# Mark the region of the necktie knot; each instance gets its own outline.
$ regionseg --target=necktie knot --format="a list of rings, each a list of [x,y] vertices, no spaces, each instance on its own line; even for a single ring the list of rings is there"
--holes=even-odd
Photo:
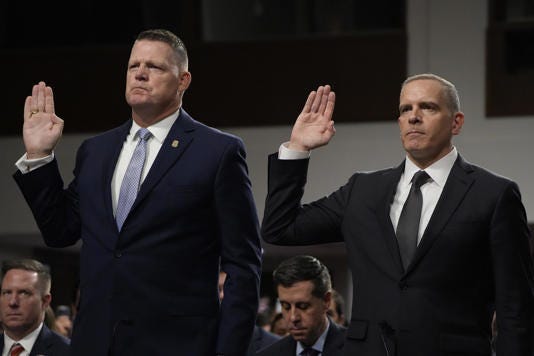
[[[146,141],[150,138],[152,134],[151,133],[148,129],[144,128],[140,128],[136,133],[139,138],[144,141]]]
[[[303,356],[315,356],[319,355],[319,351],[316,350],[310,347],[306,347],[301,353],[300,355]]]
[[[423,185],[427,183],[431,178],[430,177],[425,171],[421,170],[417,172],[416,172],[413,177],[412,179],[412,183],[415,188],[418,189]]]
[[[24,347],[20,344],[19,343],[15,343],[11,348],[9,355],[10,356],[18,356],[24,351]]]

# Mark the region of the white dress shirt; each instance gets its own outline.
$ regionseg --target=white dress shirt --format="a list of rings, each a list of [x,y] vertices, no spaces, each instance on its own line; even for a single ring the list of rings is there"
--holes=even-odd
[[[421,187],[423,199],[423,203],[418,235],[418,243],[419,243],[440,197],[450,172],[458,155],[457,149],[455,147],[445,156],[425,169],[425,170],[432,180]],[[390,209],[390,218],[394,228],[396,230],[399,218],[404,204],[408,196],[411,186],[411,181],[415,173],[420,170],[406,155],[404,171],[398,183],[396,193]],[[289,149],[286,142],[280,146],[278,158],[287,160],[294,159],[304,159],[310,157],[310,151],[297,151]]]
[[[445,156],[425,169],[424,171],[430,176],[431,181],[421,186],[421,192],[423,197],[423,201],[418,236],[418,244],[426,228],[440,197],[450,172],[458,155],[456,148],[454,148]],[[399,218],[404,204],[408,196],[411,186],[411,181],[415,173],[421,170],[406,156],[404,171],[398,183],[396,193],[390,209],[390,218],[394,228],[396,230]]]
[[[124,142],[123,146],[116,165],[111,185],[113,208],[114,213],[117,207],[121,184],[134,151],[139,139],[135,134],[141,127],[132,120],[132,126],[129,134]],[[178,111],[171,115],[146,128],[151,132],[152,136],[147,142],[147,154],[141,177],[141,183],[144,181],[165,139],[178,116]]]
[[[13,344],[18,343],[22,345],[24,349],[20,355],[21,356],[28,356],[33,347],[38,336],[43,326],[42,322],[36,329],[22,339],[18,341],[12,340],[4,331],[4,347],[2,352],[2,356],[9,356],[9,352]]]

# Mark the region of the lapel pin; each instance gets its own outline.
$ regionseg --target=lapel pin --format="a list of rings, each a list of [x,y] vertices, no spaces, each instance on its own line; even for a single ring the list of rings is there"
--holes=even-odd
[[[173,140],[171,145],[173,148],[177,148],[179,144],[179,141],[177,140]]]

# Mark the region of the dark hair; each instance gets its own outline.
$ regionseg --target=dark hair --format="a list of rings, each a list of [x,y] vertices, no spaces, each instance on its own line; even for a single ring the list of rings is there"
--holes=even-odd
[[[315,257],[306,255],[299,255],[290,258],[284,261],[277,267],[273,273],[273,278],[275,289],[280,285],[287,288],[293,286],[295,283],[303,281],[311,281],[315,285],[311,294],[319,298],[323,298],[325,294],[331,290],[331,279],[327,267]]]
[[[182,40],[177,36],[169,30],[161,29],[150,29],[140,32],[137,37],[135,41],[143,40],[156,41],[163,42],[169,45],[175,52],[179,58],[178,62],[182,70],[187,70],[188,66],[188,59],[187,50]]]
[[[20,259],[18,260],[4,261],[2,265],[2,280],[8,271],[15,269],[23,270],[27,271],[36,272],[38,276],[38,281],[40,290],[44,296],[44,294],[50,293],[51,283],[51,276],[49,267],[36,260],[30,259]]]

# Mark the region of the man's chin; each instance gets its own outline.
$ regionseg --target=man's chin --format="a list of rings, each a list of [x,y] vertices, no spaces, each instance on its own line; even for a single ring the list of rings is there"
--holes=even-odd
[[[297,341],[301,341],[305,339],[306,338],[306,334],[304,330],[290,330],[290,335]]]

